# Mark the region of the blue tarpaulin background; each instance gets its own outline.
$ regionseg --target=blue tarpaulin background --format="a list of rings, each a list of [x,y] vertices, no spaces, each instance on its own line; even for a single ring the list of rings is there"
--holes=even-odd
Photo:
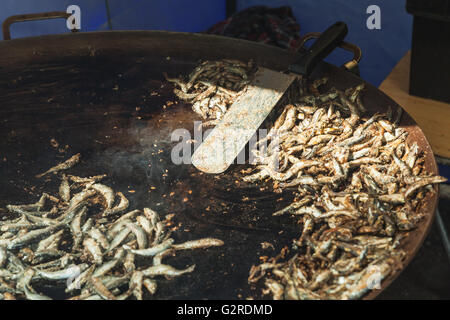
[[[245,0],[237,0],[237,9],[241,10],[253,5],[263,5],[274,7],[290,5],[301,27],[301,34],[314,31],[321,31],[337,20],[344,20],[349,26],[348,40],[360,46],[364,52],[360,68],[362,77],[375,85],[379,85],[395,65],[411,46],[412,18],[405,10],[405,0]],[[124,30],[150,29],[192,32],[203,31],[215,23],[225,18],[225,0],[154,0],[108,0],[113,30]],[[82,13],[82,31],[108,30],[105,0],[2,0],[0,6],[0,21],[13,14],[65,10],[69,4],[80,5]],[[68,32],[63,20],[29,22],[12,25],[12,38]],[[366,20],[369,16],[366,12],[367,7],[374,4],[381,8],[381,30],[370,30],[366,28]],[[333,63],[340,65],[350,58],[350,54],[337,50],[328,60]]]
[[[69,5],[78,5],[81,9],[81,31],[92,31],[105,29],[103,26],[107,19],[105,4],[105,0],[0,0],[0,20],[1,24],[8,16],[19,14],[34,13],[56,11],[65,11]],[[16,23],[11,26],[11,38],[15,38],[31,36],[69,32],[64,19],[56,19],[54,20],[36,21]],[[131,3],[134,1],[126,1]]]

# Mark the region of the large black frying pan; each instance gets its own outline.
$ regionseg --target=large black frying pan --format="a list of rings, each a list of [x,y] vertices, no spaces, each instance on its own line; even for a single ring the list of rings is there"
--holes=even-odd
[[[246,61],[253,59],[258,65],[283,72],[298,58],[297,54],[273,47],[246,41],[208,35],[150,31],[116,31],[44,36],[0,42],[0,197],[0,209],[11,203],[34,202],[43,190],[57,191],[57,181],[44,182],[35,178],[37,174],[79,151],[82,155],[82,162],[72,169],[70,173],[82,175],[109,174],[105,183],[126,194],[130,200],[132,209],[148,206],[163,214],[175,214],[175,224],[180,226],[173,236],[180,241],[210,236],[224,240],[224,247],[181,253],[169,262],[179,268],[195,262],[196,272],[171,280],[162,280],[155,299],[183,299],[262,298],[260,287],[248,285],[247,278],[251,265],[260,263],[260,256],[272,256],[298,236],[300,228],[288,217],[274,219],[271,214],[292,199],[292,193],[279,194],[238,182],[240,166],[231,167],[226,173],[216,176],[201,174],[192,165],[174,165],[170,158],[172,146],[171,132],[179,127],[193,131],[193,121],[200,120],[187,105],[176,102],[171,86],[163,80],[162,72],[174,75],[190,72],[199,60],[230,58]],[[408,264],[423,242],[433,219],[437,198],[435,192],[426,199],[426,217],[411,235],[405,247]],[[327,63],[320,63],[310,78],[329,76],[331,86],[343,89],[359,84],[362,80],[349,72]],[[405,113],[401,124],[410,132],[409,139],[416,141],[426,153],[425,169],[434,174],[438,172],[430,146],[423,133],[413,120]],[[363,99],[370,112],[383,112],[389,105],[395,108],[396,103],[368,83]],[[260,244],[265,241],[274,243],[276,251],[263,250]],[[382,290],[398,276],[398,272],[383,281]],[[52,138],[58,142],[63,153],[49,143]],[[376,297],[380,289],[367,294],[368,299]]]

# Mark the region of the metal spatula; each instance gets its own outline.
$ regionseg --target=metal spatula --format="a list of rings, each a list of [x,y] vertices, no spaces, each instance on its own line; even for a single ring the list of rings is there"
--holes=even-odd
[[[285,92],[296,78],[307,77],[318,63],[332,52],[343,40],[348,32],[347,25],[343,22],[337,22],[322,33],[307,52],[295,63],[289,67],[290,74],[286,74],[259,67],[253,80],[249,85],[245,93],[238,98],[230,107],[219,124],[215,127],[194,153],[191,160],[193,165],[203,172],[216,174],[224,172],[233,162],[270,113]]]

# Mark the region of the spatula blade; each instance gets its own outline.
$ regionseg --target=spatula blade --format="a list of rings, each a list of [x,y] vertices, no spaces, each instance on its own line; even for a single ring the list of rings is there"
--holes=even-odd
[[[211,173],[216,174],[224,172],[233,162],[273,109],[285,92],[295,79],[299,77],[298,75],[289,74],[285,74],[264,68],[259,68],[253,80],[248,86],[246,90],[230,107],[220,122],[211,132],[194,153],[191,160],[193,165],[198,169],[206,173]]]

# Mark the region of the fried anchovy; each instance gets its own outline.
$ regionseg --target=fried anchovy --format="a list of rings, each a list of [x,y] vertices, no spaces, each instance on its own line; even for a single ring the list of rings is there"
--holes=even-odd
[[[59,224],[53,225],[43,229],[34,230],[21,236],[17,237],[10,241],[7,241],[7,248],[10,250],[25,246],[26,245],[32,242],[37,241],[50,234],[57,231],[67,225],[60,223]]]
[[[225,244],[222,240],[211,238],[203,238],[205,239],[201,239],[189,241],[179,244],[175,244],[171,247],[176,250],[185,250],[192,249],[205,248],[215,246],[221,246]]]
[[[142,270],[144,276],[150,276],[150,277],[163,275],[164,276],[168,276],[175,277],[180,276],[186,273],[190,273],[194,271],[195,267],[195,265],[193,265],[183,270],[179,270],[172,267],[168,265],[166,265],[160,264],[162,265],[153,266],[146,269]]]
[[[50,173],[55,173],[62,170],[66,170],[71,168],[80,161],[81,154],[79,153],[77,154],[76,154],[64,162],[57,165],[51,168],[45,172],[40,174],[36,175],[36,178],[40,178]]]

